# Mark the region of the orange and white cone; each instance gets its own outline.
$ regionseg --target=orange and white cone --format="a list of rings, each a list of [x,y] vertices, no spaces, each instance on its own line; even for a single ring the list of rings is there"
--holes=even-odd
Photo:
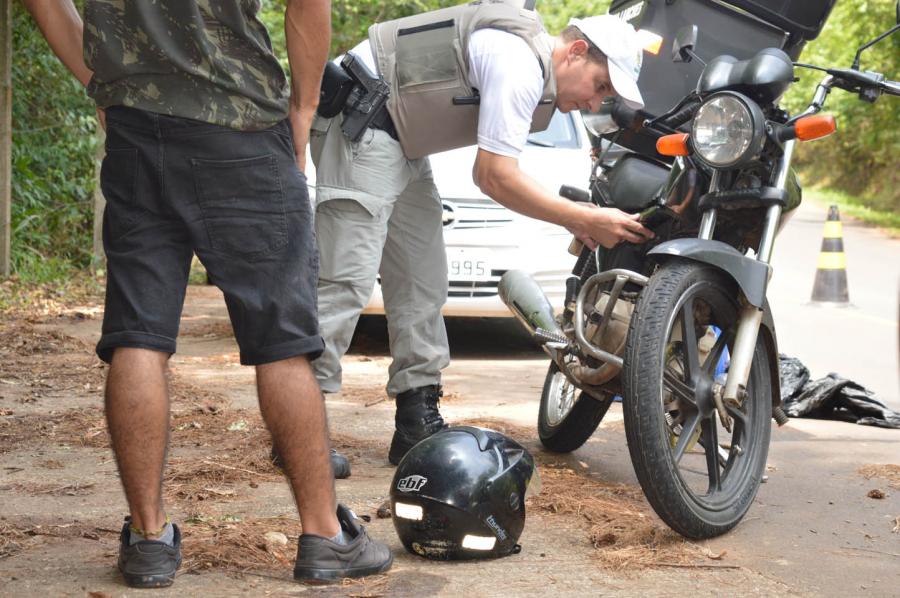
[[[845,257],[842,236],[842,225],[837,206],[831,205],[825,223],[823,237],[811,299],[812,302],[825,303],[836,305],[849,305],[849,297]]]

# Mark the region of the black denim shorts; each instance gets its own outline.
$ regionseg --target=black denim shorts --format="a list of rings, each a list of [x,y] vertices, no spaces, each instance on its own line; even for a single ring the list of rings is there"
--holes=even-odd
[[[241,364],[258,365],[301,355],[316,359],[324,347],[317,321],[318,256],[306,179],[296,166],[290,128],[286,121],[262,131],[240,131],[207,123],[118,106],[107,109],[106,155],[101,168],[101,186],[106,199],[103,227],[104,246],[108,262],[108,278],[102,336],[96,348],[98,356],[108,363],[117,347],[134,347],[174,353],[192,255],[196,253],[208,272],[209,280],[222,290],[240,350]]]

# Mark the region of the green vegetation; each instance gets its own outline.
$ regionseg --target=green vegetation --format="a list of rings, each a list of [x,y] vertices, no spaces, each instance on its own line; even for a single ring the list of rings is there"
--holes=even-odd
[[[879,210],[863,203],[856,197],[840,190],[824,188],[804,189],[805,201],[813,201],[824,206],[837,205],[842,217],[848,216],[866,223],[883,229],[893,237],[900,238],[900,210]]]
[[[12,212],[12,270],[24,281],[38,281],[71,276],[73,270],[89,267],[91,261],[93,216],[92,205],[95,180],[96,124],[94,106],[85,95],[80,86],[50,51],[29,15],[19,3],[13,3],[13,42],[14,52],[12,76],[14,92],[12,114],[13,145]]]
[[[869,213],[900,213],[900,169],[897,164],[900,153],[900,98],[886,96],[871,105],[842,90],[833,90],[826,104],[825,112],[836,116],[838,132],[826,139],[799,144],[796,163],[804,181],[841,191],[853,197],[857,205],[870,207],[872,211],[859,214],[865,220]],[[821,36],[806,47],[800,61],[824,67],[850,68],[858,46],[889,29],[895,22],[895,0],[844,0],[837,3]],[[860,64],[861,69],[879,71],[892,80],[900,80],[900,32],[863,52]],[[797,68],[796,73],[801,79],[789,92],[786,103],[792,111],[804,110],[816,85],[822,77],[822,72]]]
[[[22,284],[70,278],[91,266],[92,207],[95,184],[95,155],[98,138],[92,103],[52,54],[21,3],[13,3],[14,56],[13,63],[13,178],[12,185],[13,271]],[[900,176],[895,157],[900,154],[900,111],[896,98],[884,98],[873,106],[837,90],[830,98],[828,111],[838,116],[839,133],[826,140],[801,145],[799,155],[804,180],[835,188],[855,198],[844,203],[872,208],[848,213],[892,228],[900,208]],[[836,7],[822,36],[808,47],[801,60],[829,66],[850,66],[856,46],[888,28],[894,21],[893,0],[842,0]],[[344,52],[366,37],[369,24],[457,3],[453,0],[333,0],[333,55]],[[569,17],[604,13],[610,0],[569,0],[565,3],[539,0],[538,6],[551,33],[562,29]],[[862,66],[886,73],[892,79],[900,78],[900,34],[863,54]],[[284,58],[283,0],[263,0],[262,18],[269,27],[277,53]],[[787,100],[792,109],[802,108],[821,73],[800,71],[801,81],[791,91]]]

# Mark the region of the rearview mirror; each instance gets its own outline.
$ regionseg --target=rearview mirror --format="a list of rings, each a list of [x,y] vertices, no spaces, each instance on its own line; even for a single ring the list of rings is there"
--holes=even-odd
[[[855,70],[859,70],[860,58],[863,51],[874,45],[898,31],[900,28],[900,0],[895,4],[895,16],[896,24],[890,29],[873,40],[863,45],[858,49],[851,68]]]
[[[695,25],[687,25],[678,30],[673,43],[672,58],[673,62],[691,62],[693,55],[693,50],[697,42],[698,32],[698,27]]]

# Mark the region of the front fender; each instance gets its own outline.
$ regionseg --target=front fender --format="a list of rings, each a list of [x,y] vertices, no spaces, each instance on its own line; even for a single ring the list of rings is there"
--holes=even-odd
[[[769,355],[769,363],[770,377],[772,384],[772,398],[773,408],[780,407],[782,403],[781,397],[780,378],[780,361],[777,344],[774,322],[768,302],[765,300],[763,308],[763,319],[760,327],[759,336],[763,341],[765,348]]]
[[[684,238],[664,242],[648,251],[648,259],[659,260],[667,256],[678,257],[712,265],[728,274],[738,285],[750,304],[759,309],[763,309],[771,267],[767,264],[743,255],[731,246],[719,241],[693,238]]]
[[[688,238],[664,242],[648,252],[648,258],[661,261],[667,257],[675,257],[709,264],[727,273],[736,283],[751,304],[763,311],[763,319],[760,327],[759,336],[767,352],[773,393],[772,397],[773,407],[781,406],[779,358],[774,322],[766,297],[767,284],[771,267],[764,263],[745,256],[732,247],[722,242],[702,239]]]

